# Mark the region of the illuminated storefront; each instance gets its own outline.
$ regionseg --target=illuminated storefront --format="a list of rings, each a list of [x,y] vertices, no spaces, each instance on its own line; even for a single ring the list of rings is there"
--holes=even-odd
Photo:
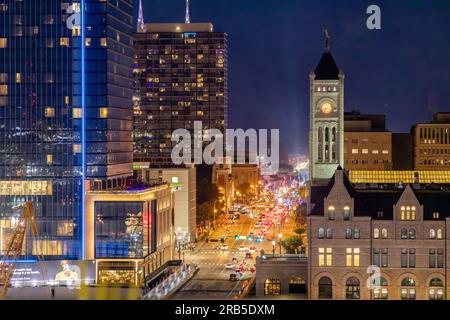
[[[127,286],[140,286],[146,274],[161,266],[172,258],[172,236],[173,226],[172,203],[172,188],[165,184],[155,186],[141,190],[89,191],[86,196],[85,237],[85,251],[88,259],[95,259],[97,263],[96,277],[98,285]]]

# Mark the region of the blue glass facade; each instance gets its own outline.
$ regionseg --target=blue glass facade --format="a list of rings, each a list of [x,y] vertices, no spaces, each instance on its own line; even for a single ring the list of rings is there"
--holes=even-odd
[[[86,176],[94,188],[94,180],[100,187],[131,174],[132,152],[132,82],[131,78],[132,56],[132,1],[108,0],[63,1],[55,0],[0,0],[0,255],[5,250],[15,227],[13,216],[18,214],[12,208],[28,199],[33,200],[38,220],[41,236],[39,240],[27,238],[24,245],[23,256],[28,257],[41,253],[48,259],[82,259],[83,217],[83,164],[86,163]],[[85,8],[81,19],[77,19],[81,8]]]

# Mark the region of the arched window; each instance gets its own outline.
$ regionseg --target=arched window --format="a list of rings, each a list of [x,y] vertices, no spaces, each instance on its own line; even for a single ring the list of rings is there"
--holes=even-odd
[[[430,280],[429,287],[429,292],[428,290],[430,300],[443,300],[444,295],[444,291],[443,288],[444,284],[442,280],[438,278],[432,278],[434,279]]]
[[[324,228],[319,228],[318,231],[318,237],[319,239],[323,239],[325,236]]]
[[[355,277],[350,277],[346,282],[346,299],[360,299],[360,280]]]
[[[430,229],[429,234],[429,239],[436,239],[436,233],[435,229]]]
[[[406,208],[406,219],[407,221],[411,220],[411,209],[408,205]]]
[[[414,221],[416,220],[416,207],[414,206],[412,206],[411,211],[411,220]]]
[[[408,232],[406,228],[402,228],[401,231],[401,239],[407,239],[408,237]]]
[[[406,218],[405,212],[405,208],[403,205],[401,208],[401,219],[403,222]]]
[[[416,233],[415,229],[411,228],[410,230],[409,228],[409,239],[415,239],[416,237]]]
[[[360,230],[357,226],[354,230],[354,239],[360,239]]]
[[[379,239],[380,235],[380,231],[379,228],[374,228],[373,234],[373,238],[375,239]]]
[[[373,280],[373,299],[379,300],[382,299],[388,299],[388,284],[387,280],[383,277],[379,277]]]
[[[346,239],[352,239],[352,229],[349,227],[347,227],[345,234]]]
[[[306,294],[306,283],[304,279],[300,277],[294,277],[290,280],[289,285],[289,293]]]
[[[333,232],[331,228],[328,228],[326,234],[327,239],[332,239],[333,237]]]
[[[443,236],[442,229],[438,229],[437,232],[437,239],[441,240],[442,238],[443,240]]]
[[[414,288],[416,284],[415,283],[414,279],[410,278],[411,277],[407,277],[403,279],[401,283],[402,288],[400,289],[401,291],[401,299],[404,300],[415,300],[416,296],[416,289]]]
[[[281,281],[277,278],[267,278],[264,283],[264,294],[267,295],[280,295],[281,293]]]
[[[347,206],[345,206],[343,210],[343,219],[347,221],[350,220],[350,208]]]
[[[326,277],[322,277],[319,281],[319,293],[318,298],[321,299],[332,299],[333,296],[332,281],[330,278]]]
[[[335,208],[333,206],[329,206],[328,209],[328,220],[335,220]]]
[[[386,228],[383,228],[381,232],[381,238],[383,239],[387,239],[388,237],[388,232]]]

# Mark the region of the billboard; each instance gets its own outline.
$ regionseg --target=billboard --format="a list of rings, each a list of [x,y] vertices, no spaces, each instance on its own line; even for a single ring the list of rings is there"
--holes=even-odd
[[[58,260],[56,261],[45,261],[41,262],[33,261],[18,261],[11,280],[11,286],[15,287],[30,286],[41,286],[46,285],[59,286],[78,287],[82,284],[86,285],[95,283],[95,260]]]

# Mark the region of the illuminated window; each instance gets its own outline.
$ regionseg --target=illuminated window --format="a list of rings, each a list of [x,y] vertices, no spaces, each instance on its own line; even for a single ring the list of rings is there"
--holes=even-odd
[[[16,73],[15,78],[16,83],[21,83],[21,78],[22,80],[21,73]]]
[[[368,154],[369,152],[369,150],[367,149],[362,149],[362,154]]]
[[[379,154],[379,150],[372,150],[372,154]]]
[[[383,150],[382,153],[385,154],[389,154],[389,151],[387,150]]]
[[[381,238],[383,239],[387,239],[388,237],[388,232],[386,228],[383,228],[381,231]]]
[[[275,278],[269,278],[265,280],[264,285],[264,294],[267,295],[280,295],[281,293],[281,282],[279,279]]]
[[[360,280],[355,277],[350,277],[346,282],[346,299],[360,299]]]
[[[6,48],[7,46],[7,38],[0,38],[0,48]]]
[[[62,221],[58,221],[57,228],[57,235],[60,236],[73,236],[74,232],[74,225],[73,221],[68,220],[64,220]]]
[[[402,286],[401,291],[401,299],[404,300],[415,300],[416,296],[416,292],[415,288],[411,288],[411,287],[415,287],[415,282],[412,278],[406,277],[408,278],[403,279],[401,285]]]
[[[102,47],[106,47],[107,45],[107,39],[105,38],[101,38],[100,40],[100,44]]]
[[[380,236],[380,232],[379,228],[374,228],[373,234],[373,238],[376,239],[378,239]]]
[[[33,36],[38,35],[39,33],[39,27],[37,26],[34,26],[30,27],[30,35]]]
[[[376,301],[377,300],[383,299],[382,300],[388,299],[388,283],[386,279],[382,277],[377,277],[373,282],[373,297]]]
[[[320,267],[328,266],[332,266],[332,248],[323,248],[318,248],[318,252],[319,264]]]
[[[77,27],[73,27],[72,32],[72,36],[74,37],[81,36],[81,28]]]
[[[346,251],[346,266],[349,267],[359,267],[360,263],[360,249],[358,248],[347,248]]]
[[[87,47],[91,46],[91,41],[92,43],[91,38],[85,38],[85,46]]]
[[[442,240],[443,238],[443,233],[442,229],[438,229],[437,232],[437,238],[438,240]]]
[[[429,287],[429,299],[432,300],[443,300],[444,298],[444,291],[443,286],[444,288],[444,283],[441,279],[437,278],[432,278],[434,279],[430,280]]]
[[[54,117],[55,115],[55,109],[51,107],[46,107],[45,110],[45,117],[50,118],[50,117]]]
[[[8,85],[0,85],[0,95],[8,95]]]
[[[350,220],[350,208],[347,206],[345,206],[343,210],[343,219],[346,221]]]
[[[62,241],[52,240],[35,240],[33,241],[32,254],[35,255],[63,255],[63,245]]]
[[[72,113],[73,118],[81,118],[82,116],[82,109],[80,108],[73,108]]]
[[[335,220],[335,208],[333,206],[329,206],[328,209],[328,220]]]
[[[82,152],[82,148],[81,144],[74,144],[73,147],[73,153],[78,154]]]
[[[357,149],[352,149],[352,154],[358,154],[359,152],[359,150]]]
[[[99,114],[100,118],[107,118],[108,116],[108,109],[106,108],[100,108],[99,110]]]
[[[61,37],[60,40],[60,46],[65,46],[65,47],[69,46],[69,38],[67,37]]]
[[[401,219],[403,222],[406,218],[405,212],[405,208],[403,205],[401,208]]]
[[[52,165],[53,163],[53,156],[51,154],[47,154],[46,160],[47,164],[48,165]]]
[[[69,105],[70,101],[69,96],[65,96],[65,104],[68,105]]]

